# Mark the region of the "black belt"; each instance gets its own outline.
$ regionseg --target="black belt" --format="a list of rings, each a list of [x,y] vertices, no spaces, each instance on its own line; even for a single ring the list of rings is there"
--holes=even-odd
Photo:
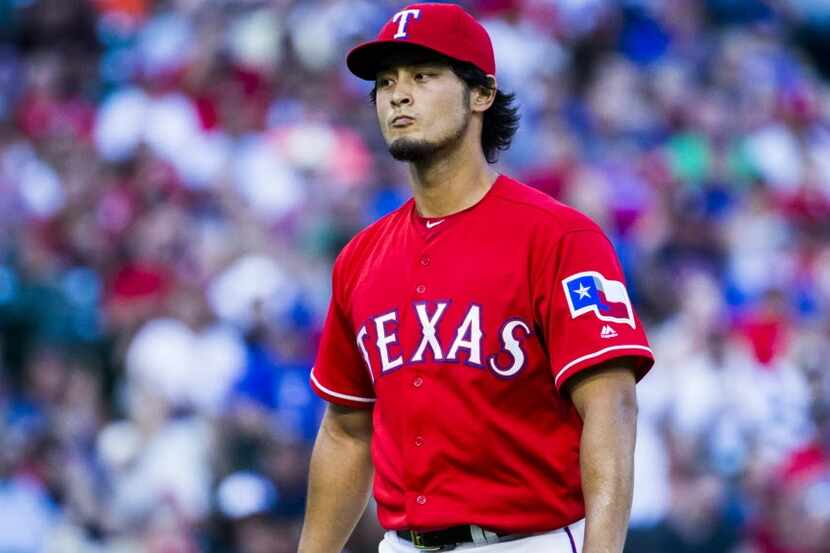
[[[474,532],[482,536],[484,535],[480,527],[468,525],[460,525],[441,530],[426,532],[420,532],[409,530],[400,530],[395,532],[400,538],[410,542],[418,549],[433,551],[439,551],[452,550],[457,545],[475,541],[474,536]],[[487,533],[491,535],[495,534],[499,538],[503,538],[510,537],[515,539],[525,536],[512,534],[488,531]]]

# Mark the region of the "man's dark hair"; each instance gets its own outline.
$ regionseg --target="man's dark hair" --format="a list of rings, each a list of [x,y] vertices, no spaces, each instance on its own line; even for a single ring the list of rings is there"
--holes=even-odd
[[[488,110],[484,112],[481,141],[482,148],[487,161],[492,164],[498,160],[499,151],[508,149],[519,126],[519,111],[515,101],[515,93],[506,93],[497,89],[494,102]],[[447,58],[442,56],[441,60],[447,64],[456,76],[464,82],[468,90],[476,88],[491,89],[494,83],[483,70],[470,63]],[[370,101],[374,104],[376,100],[376,90],[374,86],[370,93]]]

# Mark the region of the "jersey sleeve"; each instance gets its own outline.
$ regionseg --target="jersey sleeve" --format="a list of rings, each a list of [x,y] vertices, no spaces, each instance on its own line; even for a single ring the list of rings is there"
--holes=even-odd
[[[614,358],[627,357],[633,359],[636,379],[640,380],[653,365],[654,359],[643,327],[632,305],[617,256],[608,238],[598,228],[573,231],[563,234],[539,272],[536,297],[538,322],[549,352],[552,373],[558,390],[574,375],[591,367]]]
[[[310,382],[312,389],[322,398],[332,403],[352,408],[369,408],[373,406],[375,399],[374,389],[370,373],[359,351],[354,331],[347,314],[343,307],[341,293],[340,266],[342,259],[338,257],[333,274],[332,296],[323,329],[315,363],[311,371]]]

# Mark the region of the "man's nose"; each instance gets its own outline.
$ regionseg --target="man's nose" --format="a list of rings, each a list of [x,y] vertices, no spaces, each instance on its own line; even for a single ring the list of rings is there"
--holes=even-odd
[[[403,105],[408,105],[412,103],[412,99],[410,91],[408,86],[404,84],[398,83],[395,88],[391,96],[391,102],[393,106],[397,107]]]

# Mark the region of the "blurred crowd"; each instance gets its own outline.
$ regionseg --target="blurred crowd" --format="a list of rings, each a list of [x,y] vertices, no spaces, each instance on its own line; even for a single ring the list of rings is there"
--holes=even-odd
[[[372,35],[403,2],[353,0],[0,0],[0,550],[4,553],[281,553],[295,550],[304,506],[308,458],[323,406],[306,384],[329,294],[331,261],[354,232],[401,204],[408,196],[405,168],[388,157],[368,98],[369,86],[346,71],[342,57],[349,46]],[[830,137],[830,6],[805,0],[478,0],[461,3],[483,20],[495,43],[500,87],[518,93],[522,127],[498,168],[591,215],[612,238],[659,361],[641,385],[636,485],[628,550],[638,553],[829,553],[830,547]],[[352,553],[374,552],[380,533],[371,507],[348,546]]]

